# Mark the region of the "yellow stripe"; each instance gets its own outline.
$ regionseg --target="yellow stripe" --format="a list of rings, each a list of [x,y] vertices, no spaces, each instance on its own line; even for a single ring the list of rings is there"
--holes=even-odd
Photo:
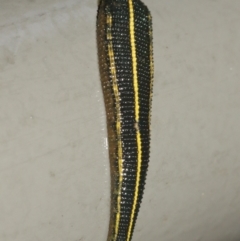
[[[150,100],[149,105],[151,106],[152,99],[153,95],[153,85],[154,71],[153,54],[153,41],[152,24],[152,18],[150,14],[149,17],[149,24],[150,28],[149,32],[150,40]],[[151,109],[149,112],[149,126],[151,122],[150,118],[151,120]]]
[[[107,20],[107,24],[109,28],[108,32],[107,33],[107,39],[109,40],[108,47],[108,53],[110,61],[110,65],[111,73],[113,84],[113,90],[116,102],[117,118],[116,122],[116,126],[118,142],[118,158],[119,178],[119,186],[117,192],[118,192],[117,205],[117,209],[115,225],[115,233],[113,239],[113,241],[115,241],[117,238],[119,227],[121,211],[121,191],[123,179],[122,177],[123,175],[123,169],[122,162],[123,164],[122,156],[122,152],[121,131],[121,119],[120,100],[120,96],[117,83],[116,68],[115,63],[113,46],[112,41],[112,35],[111,31],[112,23],[112,16],[108,13]]]
[[[135,35],[134,16],[134,12],[133,1],[129,0],[129,4],[130,24],[130,38],[131,46],[132,58],[133,80],[134,89],[135,103],[135,118],[136,128],[137,150],[137,167],[136,180],[134,197],[130,220],[126,241],[130,240],[133,227],[134,218],[137,204],[139,189],[140,175],[142,160],[141,139],[141,137],[140,132],[138,127],[139,117],[139,98],[138,94],[139,92],[138,87],[137,66],[136,48],[135,41]]]

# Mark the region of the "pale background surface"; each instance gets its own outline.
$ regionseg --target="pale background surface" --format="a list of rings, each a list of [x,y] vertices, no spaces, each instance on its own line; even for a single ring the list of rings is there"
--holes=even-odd
[[[105,144],[106,138],[105,115],[98,70],[95,28],[97,0],[1,0],[0,15],[0,241],[106,241],[109,213],[109,175],[108,156]],[[135,231],[133,241],[240,241],[240,81],[240,1],[236,0],[160,0],[144,0],[153,14],[155,71],[153,106],[151,159],[144,198]]]

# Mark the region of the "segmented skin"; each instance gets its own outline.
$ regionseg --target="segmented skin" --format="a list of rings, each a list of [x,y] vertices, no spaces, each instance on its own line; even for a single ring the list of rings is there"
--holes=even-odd
[[[107,120],[110,165],[111,173],[111,201],[110,220],[108,237],[107,241],[131,241],[143,194],[149,160],[150,146],[150,126],[153,79],[153,57],[152,34],[152,20],[151,15],[147,7],[139,0],[100,0],[97,19],[97,30],[98,50],[100,74],[104,96]]]

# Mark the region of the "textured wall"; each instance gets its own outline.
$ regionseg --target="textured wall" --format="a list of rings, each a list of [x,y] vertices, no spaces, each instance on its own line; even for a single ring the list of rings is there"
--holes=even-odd
[[[69,241],[105,241],[108,227],[109,203],[109,174],[104,107],[98,71],[95,26],[97,6],[97,0],[20,0],[2,0],[0,11],[0,221],[0,240],[9,241],[44,241],[48,240]],[[135,231],[133,241],[154,241],[158,240],[171,241],[236,241],[240,239],[239,221],[240,217],[240,156],[239,152],[240,142],[240,64],[240,2],[236,0],[227,1],[221,0],[160,0],[144,0],[153,14],[154,31],[155,81],[154,85],[151,158],[144,199]]]

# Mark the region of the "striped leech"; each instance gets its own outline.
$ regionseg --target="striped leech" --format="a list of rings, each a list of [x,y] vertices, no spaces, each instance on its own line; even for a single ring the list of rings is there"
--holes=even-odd
[[[109,229],[107,241],[131,241],[143,194],[149,159],[150,143],[150,128],[153,76],[153,56],[152,33],[152,20],[151,15],[147,7],[143,4],[141,0],[100,0],[97,19],[97,34],[99,65],[106,112],[108,137],[109,154],[111,175],[111,204]]]

